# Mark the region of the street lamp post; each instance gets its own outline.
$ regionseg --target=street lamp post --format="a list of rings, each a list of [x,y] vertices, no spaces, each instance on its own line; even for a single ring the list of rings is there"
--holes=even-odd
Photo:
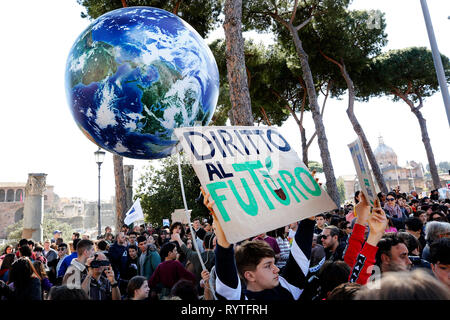
[[[100,177],[101,177],[100,173],[101,165],[103,162],[105,156],[105,152],[100,150],[102,149],[100,148],[95,152],[94,153],[96,162],[98,165],[98,236],[102,235],[101,234],[101,208],[100,189]]]
[[[448,89],[444,70],[442,62],[438,48],[428,8],[426,0],[420,0],[424,17],[425,22],[432,53],[432,55],[439,85],[440,87],[446,111],[449,124],[450,126],[450,97]]]

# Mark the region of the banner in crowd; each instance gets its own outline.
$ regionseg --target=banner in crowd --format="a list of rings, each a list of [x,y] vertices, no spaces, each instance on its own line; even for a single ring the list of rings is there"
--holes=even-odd
[[[442,188],[438,189],[439,197],[439,199],[443,200],[444,199],[450,199],[450,187],[449,189],[450,183],[449,185],[448,183],[447,188]]]
[[[336,205],[316,181],[287,140],[273,127],[211,127],[176,128],[175,132],[205,191],[209,192],[215,203],[214,208],[228,241],[234,243],[289,224],[314,215],[336,209]]]
[[[170,226],[170,222],[169,219],[163,219],[162,223],[163,225],[163,227],[169,227]]]
[[[353,161],[357,174],[358,179],[360,187],[362,191],[373,206],[375,200],[377,196],[370,169],[366,156],[366,155],[359,138],[358,138],[353,142],[348,145]]]
[[[186,209],[175,209],[173,213],[171,215],[171,221],[172,223],[177,222],[181,222],[182,224],[186,224],[190,223],[190,222],[186,215],[185,210]],[[190,216],[190,212],[191,214],[192,210],[188,210],[189,218]]]
[[[137,199],[129,210],[126,214],[125,217],[124,222],[126,225],[130,225],[136,221],[143,220],[144,218],[143,210],[142,210],[140,202],[140,198],[137,198]]]

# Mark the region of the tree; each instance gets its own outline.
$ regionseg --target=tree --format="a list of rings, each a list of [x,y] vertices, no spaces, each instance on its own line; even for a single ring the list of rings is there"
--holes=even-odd
[[[448,173],[450,169],[450,162],[446,161],[444,162],[440,162],[438,165],[439,170],[444,173]]]
[[[340,202],[334,172],[328,147],[328,143],[317,99],[316,89],[311,69],[308,60],[308,55],[304,49],[302,43],[299,33],[301,29],[310,23],[314,16],[325,14],[329,14],[338,8],[347,7],[349,2],[348,0],[317,0],[305,1],[300,4],[298,0],[295,0],[293,6],[289,0],[276,1],[268,0],[252,0],[245,2],[244,15],[246,28],[266,31],[271,27],[275,34],[285,37],[288,36],[295,47],[297,55],[300,61],[302,76],[305,85],[318,139],[318,143],[326,178],[327,189],[330,196],[338,206]]]
[[[116,217],[115,230],[120,230],[123,224],[126,213],[129,208],[127,208],[126,195],[126,190],[125,185],[123,163],[123,157],[113,153],[114,174],[115,180],[115,199]]]
[[[367,77],[372,80],[363,87],[359,95],[364,97],[385,95],[392,96],[393,101],[403,100],[409,106],[410,110],[416,117],[419,123],[422,139],[425,149],[429,165],[434,188],[440,188],[440,182],[437,168],[427,129],[426,121],[421,112],[425,98],[429,97],[438,91],[439,87],[435,72],[433,60],[431,51],[423,47],[412,47],[404,49],[396,50],[391,50],[374,58],[367,72]],[[446,56],[441,55],[447,82],[450,82],[450,61]]]
[[[268,125],[276,125],[280,126],[288,118],[289,114],[284,107],[284,103],[271,91],[285,91],[292,87],[292,79],[289,79],[292,73],[286,72],[290,70],[282,67],[277,61],[286,61],[281,57],[274,59],[278,52],[273,46],[266,47],[262,44],[256,44],[250,40],[244,43],[245,66],[247,75],[248,87],[252,103],[251,108],[254,120],[257,124],[264,123]],[[225,40],[217,39],[209,45],[217,63],[220,76],[220,91],[217,109],[214,116],[217,120],[213,120],[214,124],[221,117],[225,117],[219,121],[224,124],[228,116],[227,115],[231,108],[231,102],[229,96],[229,86],[227,76],[227,65],[225,55]],[[281,74],[285,75],[281,80]],[[280,89],[276,88],[281,85]]]
[[[86,9],[86,12],[82,12],[81,15],[84,18],[95,19],[107,12],[117,9],[122,8],[124,1],[127,7],[138,6],[147,6],[160,8],[173,13],[177,15],[193,27],[202,37],[206,37],[210,31],[216,28],[220,21],[219,16],[222,10],[222,0],[135,0],[77,0],[78,3]]]
[[[134,198],[140,198],[146,221],[155,224],[161,225],[162,219],[171,217],[171,213],[176,209],[180,209],[184,207],[179,179],[178,166],[176,156],[171,156],[160,161],[161,167],[159,168],[151,164],[143,170],[145,171],[138,180],[138,186]],[[183,160],[182,166],[182,170],[185,193],[188,209],[192,210],[191,217],[197,216],[208,217],[209,213],[202,201],[198,203],[195,199],[199,197],[201,184],[191,165]]]
[[[312,26],[317,37],[313,43],[317,45],[317,51],[328,61],[337,66],[348,90],[348,107],[346,112],[355,132],[360,139],[380,189],[384,193],[388,192],[383,175],[365,133],[354,112],[355,90],[354,77],[360,82],[368,79],[361,73],[370,62],[370,58],[380,53],[381,49],[386,43],[387,36],[384,31],[386,25],[383,14],[378,13],[379,19],[377,29],[367,23],[370,19],[370,13],[366,11],[347,11],[340,8],[341,10],[336,11],[331,15],[322,15],[317,18]]]
[[[227,73],[231,106],[231,121],[232,125],[254,126],[254,121],[251,109],[251,103],[250,94],[248,89],[247,76],[245,65],[244,48],[244,41],[242,35],[241,21],[242,11],[242,0],[225,0],[225,20],[223,26],[225,31],[226,45],[226,57]]]
[[[291,61],[295,58],[278,44],[266,47],[262,44],[256,44],[249,40],[244,43],[244,50],[249,91],[252,103],[252,111],[255,122],[281,126],[284,121],[292,114],[300,130],[303,159],[304,164],[308,165],[308,149],[315,137],[315,133],[307,140],[306,133],[303,122],[305,112],[310,110],[307,100],[306,88],[302,79],[299,75],[300,69]],[[218,65],[220,77],[220,93],[218,103],[218,108],[213,118],[213,125],[224,124],[231,106],[229,95],[229,87],[226,75],[225,44],[223,40],[217,40],[209,44]],[[321,113],[322,115],[331,87],[331,82],[326,82],[326,91]],[[322,91],[323,82],[318,82],[317,91]]]
[[[73,228],[69,224],[58,221],[52,218],[47,215],[44,215],[43,222],[43,239],[51,239],[53,236],[53,231],[58,230],[62,232],[61,237],[67,241],[71,238],[73,232]],[[23,223],[23,219],[7,227],[6,231],[8,242],[18,242],[22,237]]]
[[[340,176],[337,180],[337,184],[341,201],[341,204],[345,203],[346,197],[346,193],[344,179],[341,177]]]
[[[323,173],[323,168],[322,164],[316,161],[309,161],[308,163],[308,167],[310,171],[316,170],[315,171],[318,173]]]

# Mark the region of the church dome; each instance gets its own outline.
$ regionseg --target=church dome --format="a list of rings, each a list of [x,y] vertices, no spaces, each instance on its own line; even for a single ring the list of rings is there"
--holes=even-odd
[[[397,165],[397,156],[393,149],[385,144],[383,139],[380,135],[379,140],[379,144],[375,150],[374,149],[374,154],[377,161],[380,165],[382,167],[386,167],[392,165]]]

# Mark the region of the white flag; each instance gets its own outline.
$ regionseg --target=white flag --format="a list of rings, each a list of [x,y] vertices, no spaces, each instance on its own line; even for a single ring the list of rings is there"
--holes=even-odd
[[[134,222],[139,220],[144,219],[144,217],[140,202],[140,198],[137,198],[137,200],[135,202],[126,214],[124,221],[125,225],[129,225]]]

